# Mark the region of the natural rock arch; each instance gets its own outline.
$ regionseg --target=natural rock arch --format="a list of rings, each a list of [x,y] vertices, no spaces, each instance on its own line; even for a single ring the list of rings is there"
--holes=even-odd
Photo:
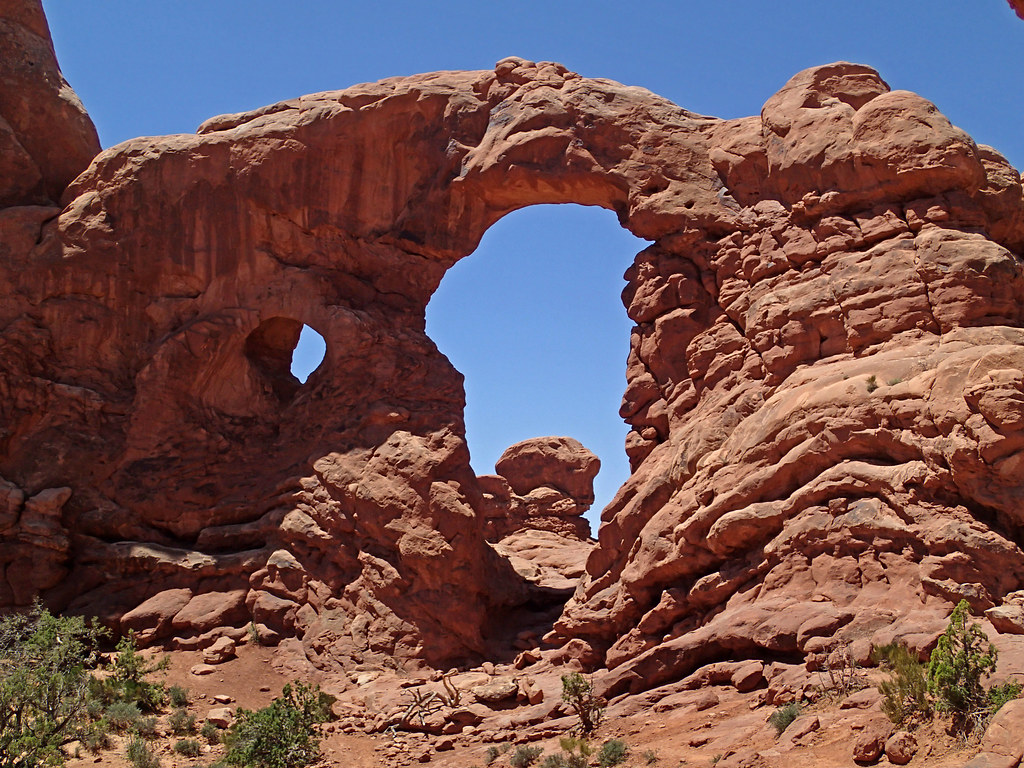
[[[1,470],[5,551],[45,550],[47,568],[26,577],[7,555],[0,603],[10,606],[37,590],[59,607],[150,621],[153,641],[172,631],[202,633],[211,627],[185,623],[191,601],[222,600],[232,621],[248,615],[280,634],[298,634],[314,664],[452,660],[485,652],[481,630],[488,612],[521,600],[521,583],[483,541],[461,424],[462,382],[423,332],[423,309],[446,268],[473,250],[487,226],[509,210],[535,203],[574,202],[609,207],[633,233],[655,242],[636,258],[626,296],[635,323],[623,409],[634,473],[610,507],[587,575],[548,641],[609,672],[600,683],[610,693],[654,685],[726,656],[795,658],[827,649],[829,639],[871,640],[882,623],[895,635],[928,635],[950,600],[968,595],[983,610],[1020,584],[1020,419],[1024,220],[1020,177],[995,150],[977,146],[919,96],[892,90],[868,67],[839,63],[799,73],[752,118],[725,121],[694,115],[642,89],[580,77],[559,65],[506,59],[494,71],[424,75],[318,94],[206,122],[196,135],[133,140],[100,154],[63,194],[38,211],[35,187],[4,220],[3,388]],[[286,407],[224,382],[246,380],[249,334],[278,316],[318,328],[330,342],[329,358],[306,394]]]

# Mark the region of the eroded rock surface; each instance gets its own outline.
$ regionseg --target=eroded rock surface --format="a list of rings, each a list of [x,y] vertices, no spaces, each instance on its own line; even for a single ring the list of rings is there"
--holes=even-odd
[[[582,516],[594,502],[593,481],[600,468],[600,460],[575,439],[564,437],[545,437],[526,440],[509,447],[496,462],[495,474],[477,477],[483,494],[481,509],[489,541],[498,541],[523,529],[550,531],[583,540],[590,536],[589,522]]]
[[[977,145],[921,96],[890,88],[871,68],[840,62],[799,73],[752,118],[722,120],[693,114],[641,88],[581,77],[560,65],[510,58],[489,71],[440,73],[387,80],[210,119],[193,135],[135,139],[100,153],[53,204],[73,170],[40,170],[38,183],[5,169],[6,208],[0,211],[0,604],[23,605],[38,590],[54,606],[101,614],[152,636],[211,635],[218,623],[298,637],[316,665],[458,660],[484,651],[484,628],[523,600],[522,578],[486,542],[483,484],[471,472],[464,436],[462,379],[424,333],[424,308],[447,268],[473,251],[489,224],[529,204],[572,202],[609,207],[634,234],[653,241],[629,269],[624,300],[634,323],[622,415],[633,428],[626,443],[634,473],[604,513],[599,538],[573,599],[547,639],[585,666],[609,668],[598,680],[605,694],[649,688],[724,659],[768,659],[763,677],[780,692],[808,656],[838,644],[903,639],[923,649],[940,632],[951,603],[966,597],[978,611],[998,606],[1021,582],[1024,343],[1022,324],[1024,217],[1020,176],[996,150]],[[327,339],[325,363],[301,386],[287,364],[304,323]],[[82,114],[56,108],[43,128],[79,146]],[[44,572],[28,576],[18,557],[53,542]],[[39,31],[38,6],[26,2],[23,29]]]

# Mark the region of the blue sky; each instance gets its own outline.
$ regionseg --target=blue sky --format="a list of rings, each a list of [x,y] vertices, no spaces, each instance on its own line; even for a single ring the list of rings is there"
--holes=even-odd
[[[105,147],[135,136],[189,132],[211,115],[244,110],[299,95],[392,76],[447,69],[485,69],[507,55],[560,62],[582,74],[645,87],[693,111],[727,118],[756,114],[765,100],[800,69],[839,59],[875,66],[892,87],[913,90],[932,100],[953,122],[1004,153],[1020,169],[1024,164],[1024,27],[1003,0],[891,0],[766,2],[749,0],[682,0],[629,4],[599,0],[550,2],[361,2],[310,0],[288,4],[266,0],[44,0],[61,67],[94,119]],[[576,437],[602,458],[596,509],[608,501],[628,472],[622,448],[625,429],[618,417],[630,325],[619,300],[623,272],[643,243],[619,228],[610,212],[573,206],[542,206],[514,213],[490,229],[477,252],[451,270],[428,309],[428,332],[466,378],[468,439],[477,473],[491,472],[497,455],[512,442],[535,435],[564,434]]]

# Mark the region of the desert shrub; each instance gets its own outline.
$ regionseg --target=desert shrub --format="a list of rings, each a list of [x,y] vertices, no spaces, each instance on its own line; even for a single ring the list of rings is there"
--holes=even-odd
[[[99,718],[83,726],[79,732],[78,736],[83,745],[89,751],[95,753],[111,747],[112,743],[110,735],[110,723],[104,718]]]
[[[866,687],[866,681],[863,673],[850,651],[847,645],[831,652],[817,672],[821,691],[828,696],[837,699],[844,699],[853,692]]]
[[[514,768],[528,768],[539,758],[543,751],[540,747],[525,745],[517,746],[509,760],[510,764]]]
[[[565,764],[566,768],[586,768],[589,763],[589,758],[593,751],[591,745],[584,739],[570,736],[560,738],[559,744],[564,753]]]
[[[89,676],[87,669],[95,663],[95,646],[103,631],[89,626],[81,617],[57,617],[37,605],[26,615],[12,615],[0,619],[0,765],[40,765],[57,763],[63,760],[59,748],[88,723],[87,710]]]
[[[115,701],[106,710],[105,716],[113,729],[119,733],[124,733],[131,729],[141,719],[141,712],[138,706],[134,702],[122,701]]]
[[[592,682],[579,672],[574,672],[561,676],[562,690],[562,700],[571,706],[576,713],[580,720],[580,730],[584,735],[592,732],[599,724],[603,715],[603,700],[594,694]]]
[[[175,684],[166,690],[168,700],[172,707],[179,708],[187,707],[189,703],[188,690]]]
[[[792,702],[776,709],[769,717],[767,722],[776,730],[777,735],[781,735],[785,730],[801,713],[800,703]]]
[[[660,760],[660,757],[656,751],[649,749],[643,753],[643,759],[647,765],[652,765]]]
[[[624,741],[617,739],[611,739],[604,743],[598,753],[598,762],[601,768],[610,768],[623,762],[626,758],[628,754],[628,747]]]
[[[133,729],[134,733],[148,740],[157,738],[160,735],[158,729],[158,722],[155,716],[140,718],[136,723]]]
[[[567,764],[565,756],[556,753],[546,756],[540,764],[540,768],[567,768]]]
[[[925,667],[918,660],[905,646],[890,644],[875,649],[872,653],[874,660],[887,668],[889,677],[878,685],[878,690],[883,696],[881,707],[884,714],[897,726],[910,724],[929,715],[931,711]]]
[[[139,736],[132,736],[128,741],[126,747],[126,756],[133,768],[160,768],[160,761],[143,738]]]
[[[129,633],[119,641],[116,648],[117,652],[112,664],[112,675],[102,682],[104,693],[108,700],[134,702],[142,712],[156,712],[165,704],[167,696],[163,684],[147,682],[146,677],[154,672],[166,668],[168,661],[167,656],[155,663],[148,663],[138,652],[133,633]]]
[[[995,714],[1004,704],[1020,697],[1022,692],[1022,687],[1019,683],[1010,682],[1003,685],[993,687],[988,691],[989,707],[990,714]]]
[[[198,757],[201,753],[201,745],[196,739],[184,739],[176,742],[173,748],[175,752],[187,757]]]
[[[195,715],[182,708],[174,709],[168,719],[168,723],[173,734],[179,736],[192,734],[196,732],[196,720]]]
[[[874,374],[867,377],[866,384],[866,388],[868,393],[872,393],[879,388],[879,384],[877,382],[877,378]]]
[[[200,729],[200,734],[209,744],[214,745],[220,743],[221,739],[221,733],[219,728],[212,722],[206,721]]]
[[[330,719],[334,698],[321,691],[319,687],[296,683],[294,687],[285,685],[281,696],[273,700],[270,705],[257,711],[239,710],[235,722],[224,738],[229,750],[225,761],[233,765],[255,768],[297,768],[308,765],[318,758],[321,735],[320,725]]]
[[[486,755],[486,764],[489,765],[491,764],[500,756],[501,752],[498,747],[492,745],[487,748]]]
[[[929,693],[934,696],[936,709],[951,714],[955,728],[961,731],[982,730],[989,717],[1004,703],[1020,694],[1020,686],[1013,683],[987,690],[981,681],[995,671],[997,662],[997,650],[977,623],[968,623],[969,605],[962,599],[951,614],[948,626],[931,654],[927,675]]]

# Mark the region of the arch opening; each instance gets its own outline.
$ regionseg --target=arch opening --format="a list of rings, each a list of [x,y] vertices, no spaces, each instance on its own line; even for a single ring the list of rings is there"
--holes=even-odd
[[[313,372],[320,366],[326,354],[326,343],[319,333],[294,318],[274,317],[263,321],[247,338],[244,347],[245,354],[252,364],[269,382],[271,388],[278,399],[283,402],[291,400]]]
[[[649,244],[623,228],[612,210],[575,204],[531,205],[510,213],[489,228],[473,253],[449,269],[427,307],[427,333],[465,379],[466,404],[464,417],[473,470],[478,475],[493,475],[495,462],[506,448],[525,439],[551,435],[573,437],[601,459],[601,469],[595,480],[595,502],[586,515],[595,533],[601,511],[630,474],[624,447],[627,426],[617,414],[625,386],[625,373],[632,325],[622,304],[623,274],[632,263],[634,255]]]
[[[299,338],[293,352],[290,370],[293,376],[297,378],[301,384],[305,384],[310,376],[320,367],[326,356],[326,342],[323,336],[310,326],[304,325],[301,330]]]

